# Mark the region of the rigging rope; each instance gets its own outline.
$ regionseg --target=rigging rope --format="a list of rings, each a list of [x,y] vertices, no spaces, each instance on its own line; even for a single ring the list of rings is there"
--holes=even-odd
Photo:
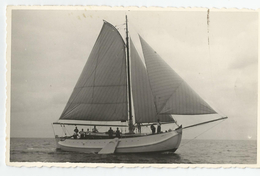
[[[61,125],[61,128],[64,134],[66,135],[66,132],[63,127],[65,126]]]
[[[199,134],[192,139],[191,139],[182,145],[182,147],[186,145],[188,143],[192,141],[203,134],[212,129],[224,121],[223,119],[222,121],[221,121],[210,128],[203,132]]]
[[[64,126],[65,131],[68,136],[71,136],[65,125]]]
[[[54,135],[56,136],[55,131],[53,125],[53,123],[51,124]]]

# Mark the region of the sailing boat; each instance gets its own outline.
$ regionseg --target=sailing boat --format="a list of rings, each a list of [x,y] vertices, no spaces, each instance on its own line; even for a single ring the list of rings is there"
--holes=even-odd
[[[67,104],[58,121],[52,124],[60,124],[62,128],[66,125],[107,126],[128,127],[128,132],[117,135],[113,134],[109,135],[104,132],[86,132],[82,133],[81,137],[55,136],[57,147],[62,150],[102,154],[123,153],[136,153],[159,152],[170,151],[175,152],[178,148],[181,142],[183,129],[211,122],[226,119],[224,117],[186,127],[179,126],[171,115],[191,115],[216,114],[216,111],[207,104],[198,94],[194,92],[176,72],[170,68],[139,34],[139,36],[144,57],[144,63],[141,59],[132,41],[128,35],[128,22],[126,17],[126,39],[124,40],[117,29],[110,23],[104,21],[101,31],[91,52],[86,64],[70,97]],[[134,133],[134,129],[137,125],[142,126],[149,126],[156,123],[163,124],[175,123],[178,128],[162,132],[158,132],[154,134]],[[103,122],[119,122],[117,125],[107,124]],[[128,122],[128,125],[120,125],[120,123]],[[94,121],[98,123],[89,123]]]

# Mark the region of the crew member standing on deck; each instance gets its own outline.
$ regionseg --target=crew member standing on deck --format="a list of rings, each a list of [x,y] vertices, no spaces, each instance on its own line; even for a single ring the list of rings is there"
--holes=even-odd
[[[161,133],[161,124],[159,119],[158,118],[157,125],[157,133]]]
[[[152,124],[150,128],[151,128],[152,132],[152,134],[155,134],[155,131],[156,129],[153,124]]]
[[[110,128],[108,131],[109,138],[113,138],[113,131],[111,127]]]
[[[76,134],[80,131],[76,128],[78,127],[75,127],[74,131]]]
[[[116,133],[116,137],[119,138],[120,138],[120,133],[119,128],[117,128]]]

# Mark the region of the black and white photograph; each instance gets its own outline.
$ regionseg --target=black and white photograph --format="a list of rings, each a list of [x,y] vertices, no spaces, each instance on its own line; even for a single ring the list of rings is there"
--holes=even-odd
[[[7,57],[8,76],[7,125],[7,143],[6,161],[8,165],[45,164],[57,163],[66,164],[114,164],[159,165],[186,166],[206,165],[225,166],[257,166],[258,118],[257,114],[258,104],[258,35],[259,12],[247,10],[187,9],[155,8],[102,8],[80,7],[74,8],[18,7],[10,6],[8,12],[9,58]]]

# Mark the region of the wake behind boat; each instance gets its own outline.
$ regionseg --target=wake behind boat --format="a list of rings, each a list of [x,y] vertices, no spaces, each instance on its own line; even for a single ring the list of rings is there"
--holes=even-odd
[[[171,115],[189,115],[216,114],[216,111],[207,104],[198,94],[194,92],[176,72],[172,70],[148,44],[140,35],[139,37],[141,44],[145,62],[143,63],[132,41],[128,36],[128,25],[126,16],[126,39],[124,40],[117,29],[111,24],[105,21],[98,37],[85,66],[63,112],[59,120],[52,124],[59,124],[62,128],[66,125],[77,125],[94,126],[91,122],[96,121],[95,126],[113,126],[119,127],[118,122],[127,122],[128,132],[124,133],[118,129],[115,133],[111,131],[101,133],[96,131],[92,132],[83,132],[79,135],[77,130],[74,136],[55,136],[57,144],[57,148],[67,151],[72,151],[103,154],[120,153],[139,153],[171,151],[175,152],[178,148],[181,142],[183,128],[177,124]],[[135,133],[134,129],[142,126],[151,126],[152,134]],[[163,124],[172,124],[172,129],[162,132],[160,129]],[[226,117],[213,120],[215,121],[225,119]],[[155,124],[157,127],[157,133],[154,132]],[[102,122],[111,122],[106,125]],[[118,124],[111,125],[114,121]],[[82,121],[85,123],[76,123]],[[211,121],[203,123],[210,123]]]

